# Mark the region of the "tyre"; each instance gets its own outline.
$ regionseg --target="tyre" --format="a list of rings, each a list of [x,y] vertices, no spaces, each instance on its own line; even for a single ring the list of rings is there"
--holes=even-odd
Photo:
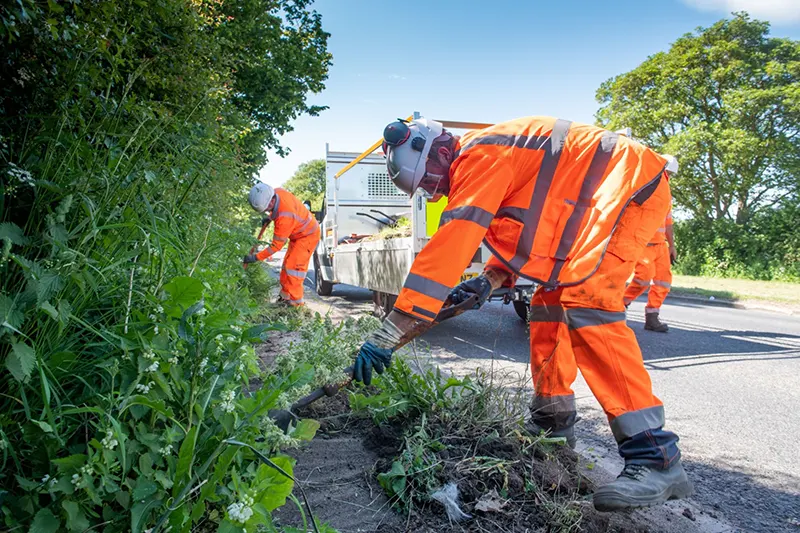
[[[333,283],[323,280],[321,264],[317,253],[315,252],[313,256],[315,272],[315,285],[316,293],[321,296],[331,296],[333,288]]]
[[[529,318],[529,304],[523,301],[519,301],[515,300],[512,303],[517,314],[523,321],[528,322]]]

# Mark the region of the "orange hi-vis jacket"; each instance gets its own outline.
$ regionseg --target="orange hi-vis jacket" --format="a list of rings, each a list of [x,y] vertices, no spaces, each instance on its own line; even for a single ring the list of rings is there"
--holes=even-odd
[[[317,221],[299,199],[289,192],[281,188],[275,188],[276,201],[270,217],[273,221],[273,239],[270,245],[255,256],[260,261],[265,260],[283,248],[289,239],[296,240],[320,231]]]
[[[671,208],[665,220],[663,225],[658,229],[651,240],[648,244],[649,246],[654,245],[662,244],[667,242],[666,233],[666,228],[673,225],[672,209]]]
[[[547,117],[536,116],[517,119],[468,133],[461,139],[457,155],[450,169],[450,189],[448,205],[441,218],[441,226],[416,258],[395,305],[397,310],[428,322],[434,318],[483,240],[496,257],[488,263],[547,286],[576,285],[591,276],[598,267],[610,238],[624,209],[636,194],[659,180],[668,161],[652,150],[624,136],[593,126]]]

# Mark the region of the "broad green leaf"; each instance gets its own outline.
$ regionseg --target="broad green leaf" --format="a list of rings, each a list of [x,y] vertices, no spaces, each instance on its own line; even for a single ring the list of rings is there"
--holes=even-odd
[[[81,454],[75,454],[67,457],[54,459],[50,461],[57,466],[60,472],[70,472],[76,470],[85,464],[88,456]]]
[[[157,493],[158,489],[158,485],[151,480],[143,477],[140,477],[137,481],[136,487],[133,491],[133,496],[134,500],[143,500]]]
[[[312,419],[302,419],[297,425],[290,437],[303,441],[309,441],[313,439],[321,424],[317,421]]]
[[[217,530],[217,533],[242,533],[245,531],[243,526],[236,524],[229,520],[225,518],[220,524]]]
[[[56,533],[61,524],[60,520],[50,511],[51,510],[46,508],[38,511],[35,516],[28,533]]]
[[[192,507],[191,515],[191,519],[193,522],[198,520],[204,516],[206,511],[206,506],[204,500],[198,500]]]
[[[169,311],[172,316],[179,317],[185,309],[202,299],[203,295],[203,285],[201,281],[197,279],[185,276],[179,276],[172,279],[169,283],[164,286],[164,289],[170,296],[166,303],[173,309]]]
[[[18,475],[15,475],[18,484],[23,490],[28,491],[36,490],[40,488],[42,484],[41,482],[36,482],[28,480]]]
[[[258,342],[264,340],[263,333],[269,331],[286,331],[287,329],[284,325],[278,324],[263,324],[254,326],[246,330],[242,333],[242,341]]]
[[[194,453],[198,431],[198,426],[194,426],[189,431],[183,441],[179,452],[178,463],[176,469],[175,480],[175,484],[173,488],[173,497],[176,497],[190,479],[192,466],[194,458]]]
[[[90,527],[90,525],[83,511],[77,503],[70,501],[65,501],[61,503],[63,508],[67,513],[67,528],[71,531],[84,531]]]
[[[259,478],[263,479],[259,485],[259,489],[261,493],[260,503],[265,506],[267,510],[272,511],[282,506],[286,503],[286,499],[291,493],[294,487],[294,481],[284,474],[292,475],[293,462],[290,458],[282,456],[270,457],[271,464],[262,464],[259,468]],[[283,472],[276,469],[275,466],[279,467]]]
[[[43,432],[48,433],[53,433],[53,428],[48,423],[41,421],[35,420],[31,420],[31,422],[39,427]]]
[[[131,529],[132,533],[141,533],[144,526],[146,525],[152,511],[159,508],[162,504],[161,500],[138,500],[131,509]]]
[[[4,223],[0,223],[0,240],[8,240],[12,243],[18,245],[23,245],[27,244],[28,240],[24,235],[23,231],[20,227],[12,223],[6,222]]]
[[[12,350],[7,357],[6,362],[6,367],[17,380],[24,383],[29,378],[36,363],[36,358],[34,349],[23,343],[16,343],[12,345]]]
[[[0,327],[6,326],[14,330],[16,330],[22,326],[24,319],[24,313],[17,308],[14,300],[0,293]]]
[[[52,319],[57,320],[59,319],[59,314],[57,309],[51,304],[47,300],[40,305],[40,308],[48,314]]]

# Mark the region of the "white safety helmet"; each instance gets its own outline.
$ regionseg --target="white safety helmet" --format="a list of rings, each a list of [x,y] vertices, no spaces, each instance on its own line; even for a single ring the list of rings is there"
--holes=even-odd
[[[260,182],[252,187],[249,194],[248,200],[253,209],[261,214],[266,211],[275,194],[274,188],[264,182]]]
[[[662,157],[665,157],[667,160],[666,171],[670,174],[674,174],[678,172],[679,167],[677,159],[675,156],[667,154],[662,154]]]
[[[411,196],[416,191],[426,172],[426,163],[433,141],[442,134],[444,129],[441,123],[421,117],[410,122],[399,120],[386,126],[384,133],[383,149],[386,156],[388,174],[396,187]]]

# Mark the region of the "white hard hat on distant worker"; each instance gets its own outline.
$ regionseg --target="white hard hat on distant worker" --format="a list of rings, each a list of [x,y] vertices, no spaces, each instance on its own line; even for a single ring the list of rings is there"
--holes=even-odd
[[[253,209],[261,214],[266,211],[275,194],[274,188],[265,183],[261,182],[252,187],[249,194],[248,200]]]
[[[444,130],[442,123],[431,120],[420,118],[410,122],[399,120],[388,125],[384,131],[384,138],[383,149],[386,156],[388,173],[395,186],[411,196],[419,186],[426,172],[426,162],[434,140],[442,134]]]

